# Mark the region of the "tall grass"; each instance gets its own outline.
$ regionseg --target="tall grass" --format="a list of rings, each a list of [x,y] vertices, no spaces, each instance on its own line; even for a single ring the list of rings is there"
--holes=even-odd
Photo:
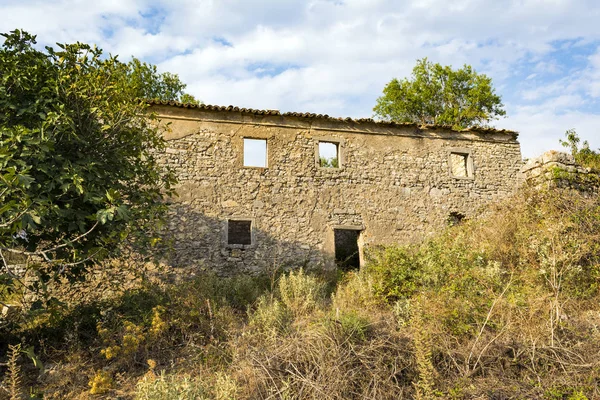
[[[299,269],[279,276],[224,278],[205,276],[179,285],[147,285],[101,301],[88,300],[85,315],[72,308],[32,330],[22,328],[18,335],[37,344],[37,349],[55,366],[53,372],[42,375],[36,384],[51,398],[73,398],[90,392],[89,384],[100,370],[112,386],[104,385],[105,396],[144,399],[182,398],[215,399],[395,399],[402,398],[499,399],[522,398],[549,399],[600,399],[600,200],[562,189],[546,192],[523,192],[488,212],[484,218],[462,223],[419,245],[371,250],[366,269],[345,275],[337,282]],[[59,342],[69,330],[78,332],[67,342]]]

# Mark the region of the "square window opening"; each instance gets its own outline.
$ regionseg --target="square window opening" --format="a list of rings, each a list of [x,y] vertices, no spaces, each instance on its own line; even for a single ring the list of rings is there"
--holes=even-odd
[[[227,241],[227,245],[252,245],[252,222],[248,220],[228,220]]]
[[[323,168],[340,168],[339,149],[339,144],[334,142],[323,142],[318,142],[319,158],[319,166]]]
[[[252,167],[267,168],[267,139],[258,139],[244,138],[243,147],[243,163],[244,167]]]
[[[469,158],[471,156],[467,153],[450,153],[450,165],[451,173],[453,177],[462,177],[466,178],[472,176],[472,172],[469,166]]]

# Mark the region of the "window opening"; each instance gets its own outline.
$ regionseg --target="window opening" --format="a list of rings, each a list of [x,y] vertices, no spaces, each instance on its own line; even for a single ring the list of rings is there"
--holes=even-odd
[[[318,142],[319,158],[319,166],[325,168],[340,168],[339,155],[339,144],[332,142]]]
[[[469,154],[463,153],[451,153],[450,158],[451,172],[454,177],[471,177],[471,172],[469,168]]]
[[[346,229],[334,229],[335,255],[336,266],[341,270],[346,271],[352,270],[360,268],[360,257],[358,240],[360,234],[360,230]]]
[[[467,217],[463,214],[458,212],[450,212],[450,213],[447,220],[449,226],[453,226],[461,224],[465,219]]]
[[[252,245],[252,239],[251,228],[252,222],[247,220],[228,220],[227,244],[232,245]]]
[[[243,165],[246,167],[256,167],[267,168],[267,139],[258,139],[244,138],[243,147],[243,158],[244,156]]]

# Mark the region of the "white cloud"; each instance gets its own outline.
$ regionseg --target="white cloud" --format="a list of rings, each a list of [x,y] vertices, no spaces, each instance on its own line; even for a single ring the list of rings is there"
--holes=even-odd
[[[565,131],[572,128],[576,129],[580,137],[589,141],[591,147],[595,149],[600,148],[600,137],[597,133],[600,125],[600,114],[585,113],[576,111],[564,114],[559,114],[546,109],[538,109],[534,107],[523,107],[514,111],[510,119],[510,124],[506,124],[507,120],[502,121],[499,126],[511,129],[516,129],[521,132],[520,140],[524,157],[533,157],[549,150],[556,149],[562,149],[559,143],[559,139],[564,139],[564,135]]]
[[[589,57],[590,67],[586,75],[588,86],[588,91],[589,95],[593,97],[600,98],[600,47],[598,47],[595,54]]]
[[[541,61],[536,64],[534,68],[534,69],[537,73],[556,74],[560,72],[561,72],[561,68],[556,61],[557,60],[551,60],[547,61]]]
[[[125,58],[132,56],[143,59],[143,58],[152,57],[157,55],[162,58],[166,55],[178,54],[191,48],[194,42],[187,37],[170,36],[163,34],[155,34],[149,33],[142,29],[125,26],[119,29],[115,33],[108,41],[110,44],[111,52],[122,56]]]
[[[0,2],[0,31],[5,32],[15,29],[24,29],[38,35],[38,40],[43,43],[66,42],[82,41],[87,42],[104,43],[105,34],[110,31],[126,24],[126,19],[137,19],[139,10],[143,7],[143,2],[139,0],[111,0],[105,1],[65,0],[42,1]]]

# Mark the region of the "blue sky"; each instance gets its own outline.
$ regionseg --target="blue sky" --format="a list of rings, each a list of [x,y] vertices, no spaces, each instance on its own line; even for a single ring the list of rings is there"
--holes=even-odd
[[[494,122],[495,126],[519,131],[524,157],[532,157],[550,149],[559,149],[558,140],[572,127],[595,148],[600,148],[600,3],[596,0],[429,0],[182,0],[176,1],[124,0],[88,1],[80,0],[12,1],[0,0],[0,32],[6,32],[19,27],[37,35],[41,44],[78,41],[93,43],[127,61],[132,55],[158,65],[161,70],[179,74],[192,94],[209,104],[323,113],[335,116],[368,117],[385,84],[394,77],[408,77],[417,59],[427,57],[432,61],[459,67],[466,63],[491,77],[505,104],[508,117]]]

